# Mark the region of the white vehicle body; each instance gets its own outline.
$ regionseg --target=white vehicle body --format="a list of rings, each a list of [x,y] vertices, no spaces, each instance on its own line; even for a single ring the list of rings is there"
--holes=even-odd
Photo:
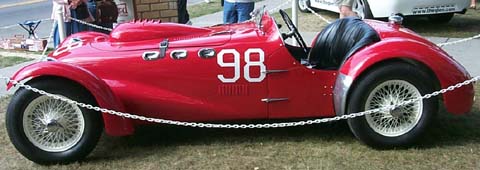
[[[362,0],[368,3],[371,13],[374,18],[379,18],[388,17],[394,14],[401,14],[405,16],[414,15],[430,15],[434,14],[455,13],[460,13],[464,12],[468,7],[470,3],[470,0]],[[336,12],[338,13],[339,9],[337,5],[338,0],[310,0],[310,6],[314,8]],[[354,0],[355,4],[363,1],[361,0]]]

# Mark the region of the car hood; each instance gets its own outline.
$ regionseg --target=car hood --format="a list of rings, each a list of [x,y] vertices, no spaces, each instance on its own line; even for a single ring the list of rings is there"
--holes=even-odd
[[[83,40],[89,44],[94,48],[99,50],[114,51],[127,51],[159,48],[159,43],[165,40],[168,40],[170,48],[182,47],[209,46],[213,46],[222,45],[230,41],[233,31],[230,30],[230,26],[226,25],[207,27],[196,27],[188,25],[172,23],[162,23],[151,21],[137,21],[135,22],[125,23],[118,26],[111,32],[110,36],[99,36]]]

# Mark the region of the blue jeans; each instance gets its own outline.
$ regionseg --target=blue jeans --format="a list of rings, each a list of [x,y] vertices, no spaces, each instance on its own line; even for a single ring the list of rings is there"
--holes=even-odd
[[[95,20],[97,19],[96,16],[96,2],[93,0],[89,0],[87,4],[88,9],[90,13]],[[88,30],[91,31],[98,31],[97,29],[93,27],[89,27]]]
[[[248,3],[233,3],[226,1],[224,1],[224,14],[223,21],[225,24],[242,22],[250,19],[251,18],[250,14],[254,9],[254,2]]]

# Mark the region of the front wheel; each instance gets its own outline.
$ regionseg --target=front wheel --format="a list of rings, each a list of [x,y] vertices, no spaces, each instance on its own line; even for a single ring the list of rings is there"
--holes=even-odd
[[[48,164],[67,163],[80,160],[89,154],[94,148],[102,132],[102,123],[100,113],[90,110],[85,109],[73,104],[36,93],[32,91],[21,88],[14,95],[8,107],[6,115],[6,124],[8,135],[12,143],[20,153],[30,160],[40,164]],[[95,102],[86,90],[73,83],[61,81],[41,81],[30,84],[32,87],[47,91],[47,92],[80,102],[92,104]]]
[[[438,111],[438,101],[436,97],[432,97],[418,102],[405,105],[389,111],[378,112],[348,120],[348,123],[353,134],[362,142],[372,147],[381,148],[408,147],[418,139],[424,132]],[[349,113],[352,113],[394,105],[412,99],[417,98],[434,91],[434,87],[431,83],[431,78],[422,70],[408,64],[396,63],[376,68],[366,74],[357,84],[350,96],[348,108]]]

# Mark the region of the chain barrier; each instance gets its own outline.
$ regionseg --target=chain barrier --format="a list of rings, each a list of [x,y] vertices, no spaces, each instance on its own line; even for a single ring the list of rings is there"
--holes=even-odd
[[[457,44],[469,41],[480,38],[480,34],[476,35],[472,37],[461,39],[456,41],[441,43],[437,44],[437,46],[442,47],[444,46]]]
[[[85,21],[84,21],[71,17],[68,18],[81,24],[82,24],[92,27],[99,29],[105,30],[108,31],[112,31],[112,29],[110,28],[108,28],[100,26],[90,23],[89,23]]]
[[[55,33],[55,29],[56,25],[58,22],[57,20],[53,20],[52,26],[49,36],[47,38],[47,42],[45,47],[42,52],[42,56],[39,61],[43,61],[47,56],[46,51],[47,53],[48,48],[48,44],[50,44],[51,40],[52,40]]]
[[[253,124],[220,124],[210,123],[188,122],[163,119],[146,117],[124,112],[107,109],[79,102],[57,95],[52,94],[47,92],[16,81],[6,77],[0,77],[0,78],[12,83],[16,86],[26,88],[24,89],[30,90],[36,93],[50,97],[56,100],[60,100],[67,103],[91,110],[94,110],[98,112],[106,113],[126,118],[157,123],[189,127],[210,128],[239,129],[279,128],[286,127],[291,127],[307,125],[324,123],[342,120],[350,119],[370,114],[385,111],[390,111],[398,107],[404,106],[425,99],[440,95],[480,80],[480,75],[465,81],[434,92],[423,96],[405,101],[398,104],[375,109],[328,118],[313,119],[309,120],[301,121],[277,123]]]
[[[328,24],[329,24],[333,23],[321,15],[317,13],[317,12],[310,8],[311,7],[306,6],[307,11],[308,10],[322,20]]]

